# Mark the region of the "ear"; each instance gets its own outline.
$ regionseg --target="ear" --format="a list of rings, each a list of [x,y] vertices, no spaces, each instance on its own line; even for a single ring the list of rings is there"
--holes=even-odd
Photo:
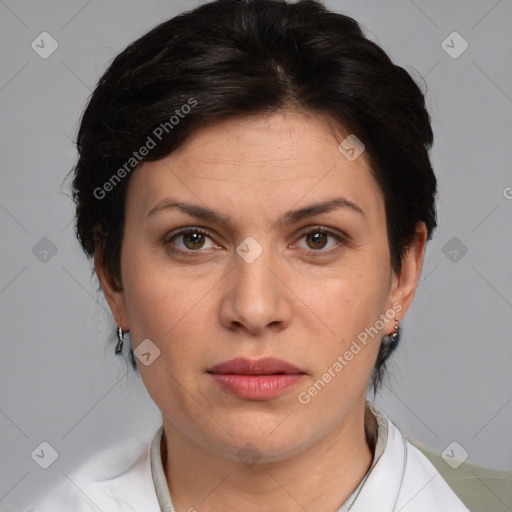
[[[404,317],[411,305],[417,288],[422,269],[427,238],[427,230],[424,222],[419,222],[416,227],[416,231],[414,239],[410,247],[404,255],[402,259],[401,272],[398,274],[393,273],[390,291],[388,307],[392,309],[392,305],[397,303],[401,305],[401,309],[397,312],[397,318],[400,319]]]
[[[124,291],[121,285],[112,275],[104,262],[102,252],[105,236],[100,230],[95,230],[95,251],[94,258],[95,270],[101,286],[104,295],[108,303],[115,321],[127,333],[130,329],[124,296]]]

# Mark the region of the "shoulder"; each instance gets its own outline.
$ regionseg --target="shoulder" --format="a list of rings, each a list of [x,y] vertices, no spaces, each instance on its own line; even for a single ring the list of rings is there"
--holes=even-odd
[[[383,512],[468,512],[468,510],[432,464],[401,432],[397,426],[390,420],[386,418],[388,431],[386,446],[379,460],[371,470],[350,512],[370,512],[378,509]],[[383,413],[377,409],[381,421],[385,417]]]
[[[151,440],[131,441],[119,446],[101,451],[81,466],[68,475],[64,475],[62,482],[40,498],[33,504],[31,512],[85,512],[103,510],[115,510],[119,512],[129,511],[160,512],[151,470],[150,453]]]
[[[406,512],[443,511],[458,512],[469,511],[425,455],[409,441],[405,439],[406,459],[404,477],[397,504],[397,509]]]

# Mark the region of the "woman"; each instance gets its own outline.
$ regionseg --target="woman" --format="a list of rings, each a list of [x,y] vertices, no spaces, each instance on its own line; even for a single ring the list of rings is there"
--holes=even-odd
[[[73,184],[77,213],[76,232],[86,254],[94,259],[96,273],[119,330],[116,353],[127,353],[162,415],[163,424],[154,437],[118,471],[100,480],[91,468],[83,471],[80,485],[54,493],[39,510],[61,510],[214,511],[467,511],[431,464],[365,396],[370,385],[378,390],[387,359],[398,343],[400,324],[411,305],[422,268],[424,248],[436,225],[435,201],[436,181],[428,156],[433,136],[422,93],[404,69],[393,64],[382,49],[365,38],[355,20],[329,11],[316,1],[217,0],[161,24],[125,49],[102,77],[83,116],[78,139],[79,158]],[[120,456],[106,452],[104,462]],[[125,346],[127,331],[134,348]]]

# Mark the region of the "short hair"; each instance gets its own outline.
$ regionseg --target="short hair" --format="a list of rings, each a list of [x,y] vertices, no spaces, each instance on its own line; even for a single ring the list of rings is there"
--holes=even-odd
[[[118,55],[100,79],[83,114],[77,140],[79,158],[74,170],[72,192],[76,207],[75,231],[85,253],[92,258],[97,247],[111,276],[121,287],[120,255],[124,224],[126,192],[132,170],[141,162],[161,159],[182,145],[190,134],[209,123],[248,115],[269,114],[289,107],[326,116],[344,130],[362,140],[372,174],[383,194],[391,265],[395,272],[400,272],[402,259],[414,240],[417,224],[424,221],[429,240],[437,224],[435,202],[437,184],[429,158],[433,135],[423,93],[407,71],[395,64],[379,46],[365,37],[358,23],[350,17],[330,11],[317,0],[302,0],[291,4],[282,0],[215,0],[174,17],[160,24],[131,44]],[[381,343],[371,380],[375,393],[381,384],[386,361],[397,345]],[[144,155],[133,153],[157,136],[159,142]],[[131,365],[137,369],[131,348]]]

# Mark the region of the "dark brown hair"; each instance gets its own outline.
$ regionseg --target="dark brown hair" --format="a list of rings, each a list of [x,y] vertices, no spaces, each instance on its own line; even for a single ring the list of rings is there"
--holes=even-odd
[[[436,181],[429,158],[433,135],[423,93],[403,67],[395,65],[380,47],[366,38],[355,19],[327,10],[319,1],[307,0],[292,3],[276,0],[216,0],[167,20],[131,44],[119,54],[101,78],[91,97],[82,119],[77,142],[79,158],[74,170],[73,197],[76,204],[76,234],[86,254],[91,258],[98,246],[108,269],[121,288],[120,257],[124,225],[125,194],[132,170],[139,162],[160,159],[179,147],[193,131],[209,123],[234,117],[273,112],[288,107],[303,109],[325,115],[364,143],[371,170],[384,196],[391,264],[394,271],[400,272],[402,258],[414,239],[417,222],[425,222],[429,240],[436,225]],[[375,392],[381,383],[386,361],[397,342],[381,346],[372,377]],[[157,143],[143,156],[138,149],[147,145],[150,137]],[[136,367],[131,351],[132,366]]]

